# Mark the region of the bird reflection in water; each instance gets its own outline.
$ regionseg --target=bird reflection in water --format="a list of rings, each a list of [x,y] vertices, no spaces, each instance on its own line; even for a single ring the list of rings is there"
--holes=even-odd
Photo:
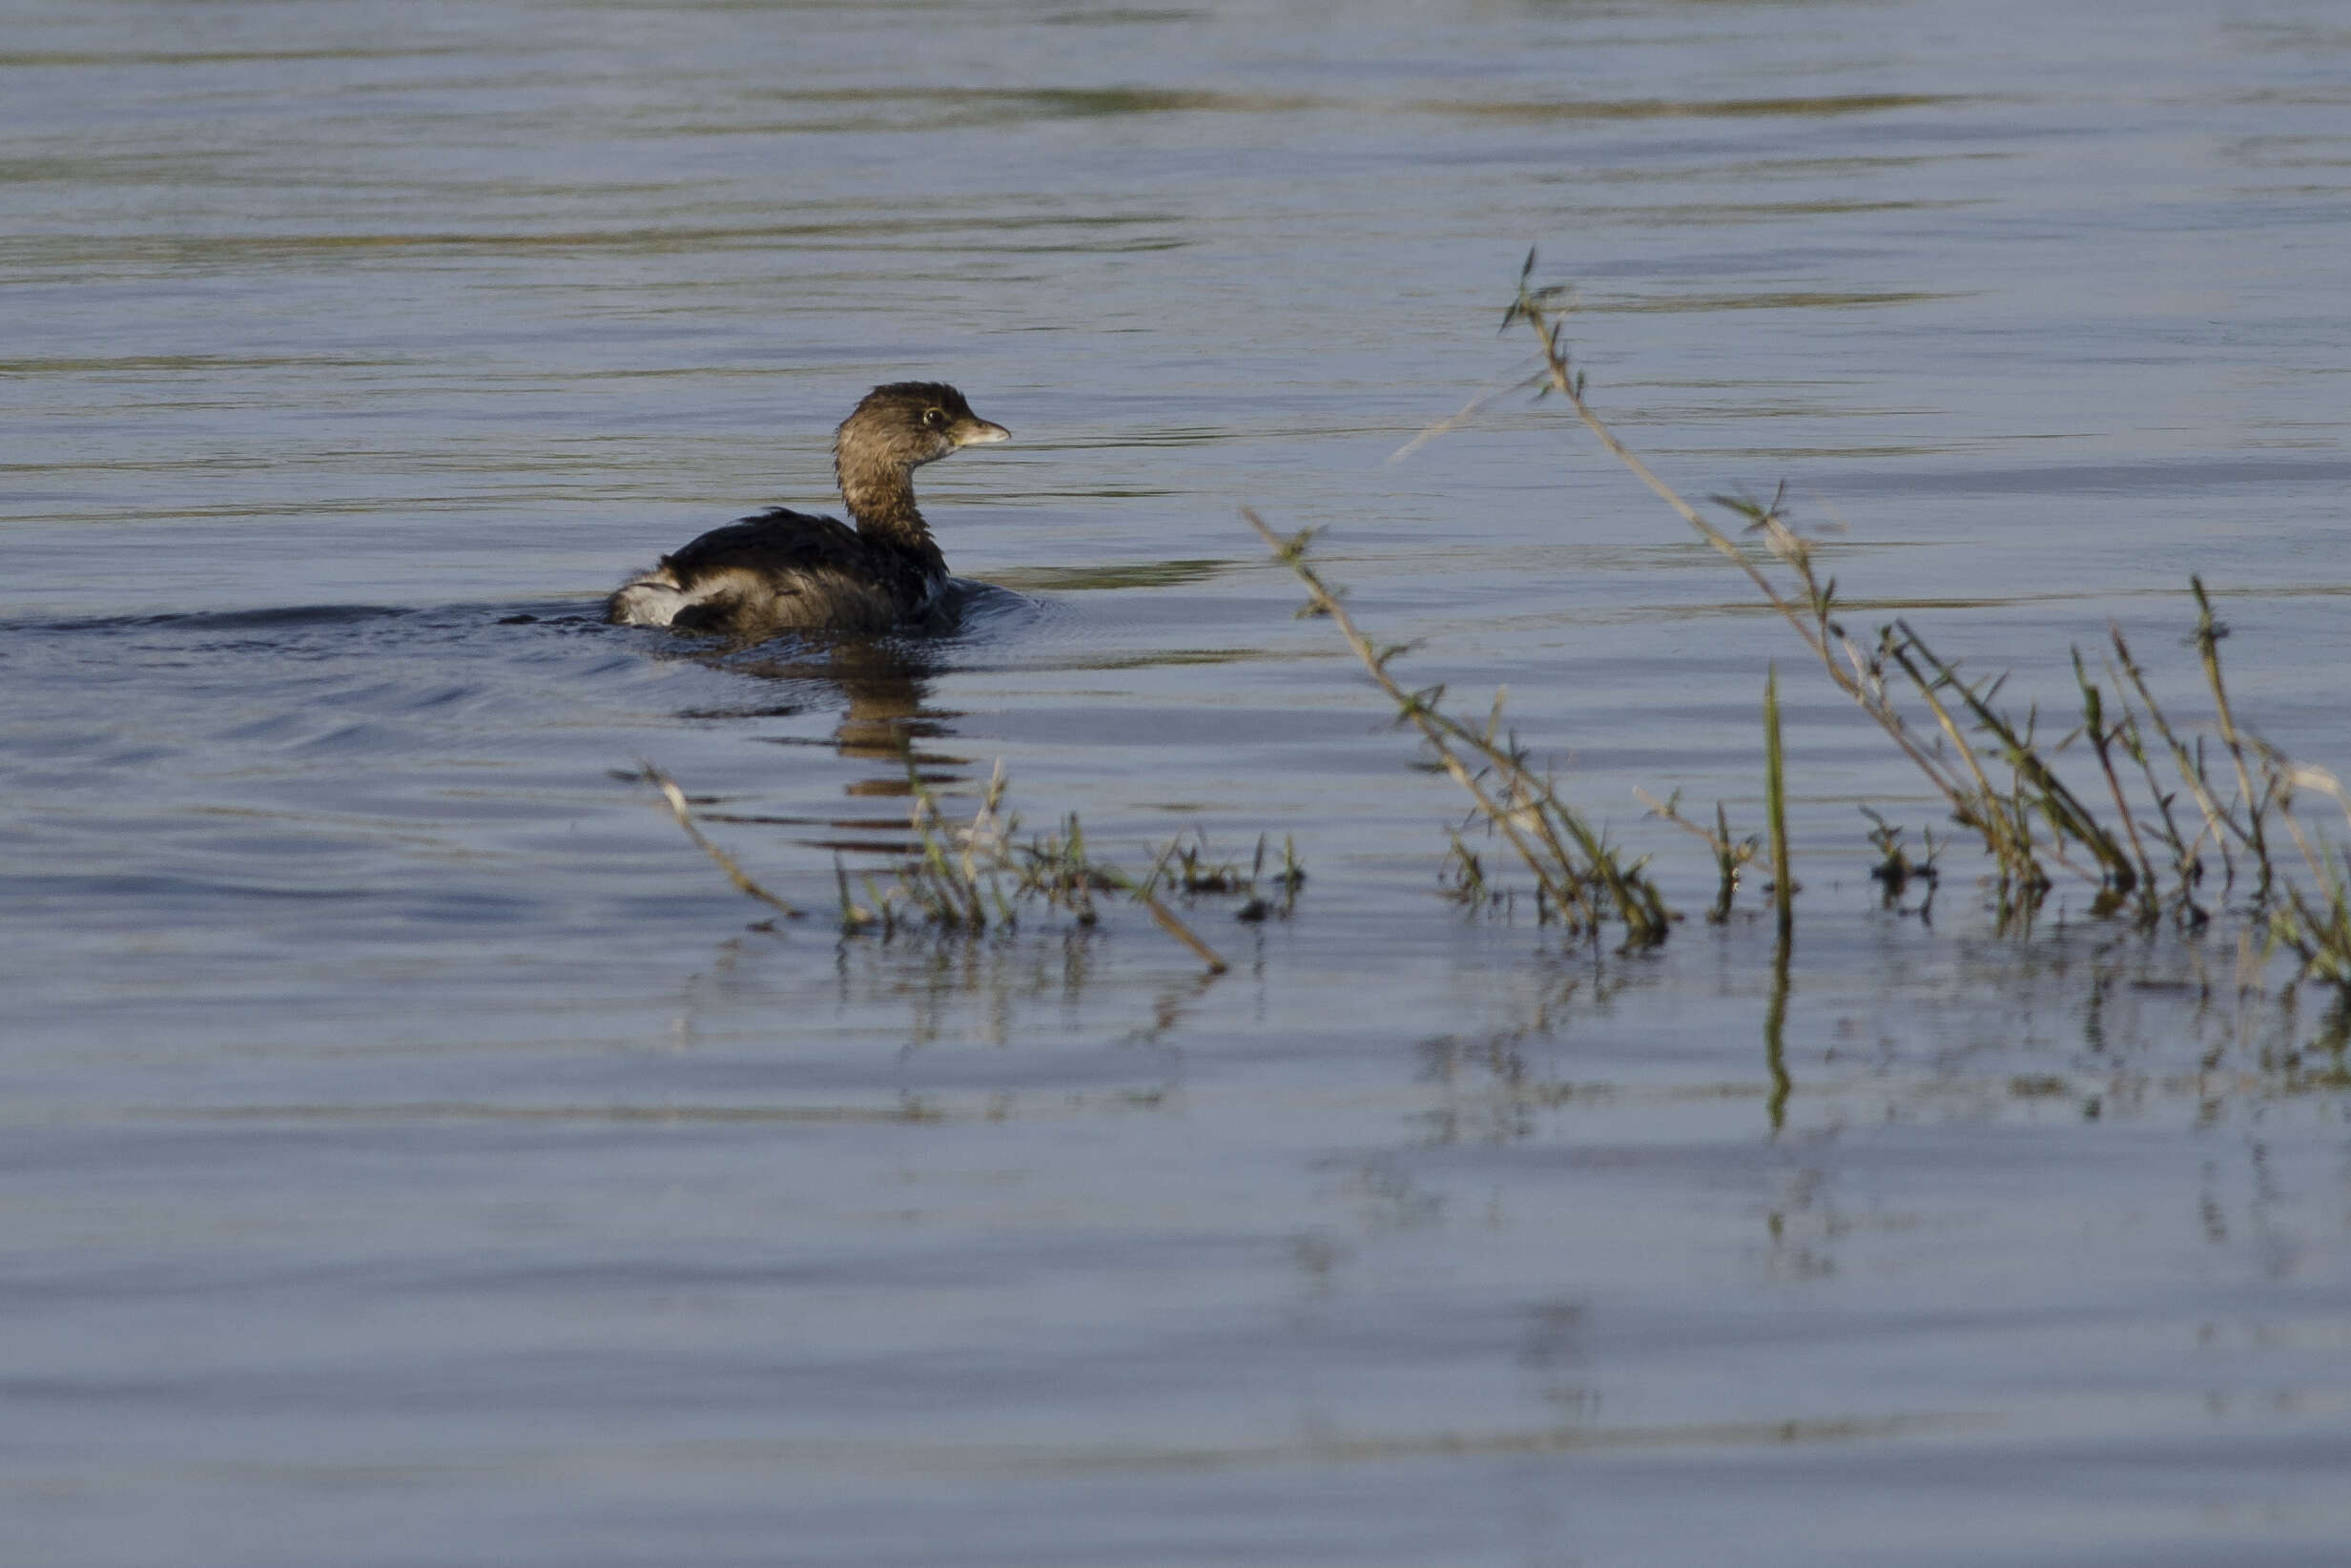
[[[829,749],[866,767],[843,788],[854,798],[910,802],[917,787],[957,793],[974,780],[970,759],[938,750],[959,713],[931,705],[931,688],[943,671],[965,607],[959,595],[950,595],[917,635],[813,632],[759,644],[699,641],[652,653],[767,683],[773,691],[772,701],[684,710],[683,719],[792,719],[839,712],[833,733],[761,733],[762,744]],[[876,816],[843,814],[761,814],[719,808],[700,811],[705,820],[798,829],[801,846],[853,856],[905,856],[915,842],[905,808]]]
[[[851,797],[908,801],[918,783],[926,790],[955,790],[973,781],[972,759],[938,749],[959,714],[930,704],[931,686],[945,665],[936,650],[911,638],[842,635],[796,639],[753,650],[702,651],[690,656],[733,674],[751,676],[789,690],[792,700],[749,708],[695,712],[693,717],[778,718],[838,709],[841,714],[831,735],[762,735],[762,742],[787,747],[827,747],[866,769],[843,787]],[[774,824],[817,830],[802,844],[846,854],[905,855],[911,845],[909,815],[901,808],[885,815],[786,815],[710,813],[713,819]]]
[[[787,657],[730,664],[734,671],[767,679],[830,687],[847,705],[829,743],[843,757],[875,765],[875,775],[851,782],[845,792],[854,796],[908,796],[918,776],[925,786],[951,786],[966,781],[970,759],[924,749],[926,745],[952,733],[948,722],[961,715],[928,705],[931,684],[939,667],[921,646],[899,639],[847,637],[811,657],[808,649]]]

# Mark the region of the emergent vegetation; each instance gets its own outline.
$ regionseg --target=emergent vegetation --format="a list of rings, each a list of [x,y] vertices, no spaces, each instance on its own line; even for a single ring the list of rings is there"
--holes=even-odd
[[[2043,739],[2037,710],[2019,715],[1997,702],[2006,676],[1965,677],[1958,663],[1939,656],[1907,620],[1896,619],[1865,641],[1849,634],[1839,611],[1836,581],[1820,576],[1809,545],[1787,525],[1784,488],[1766,505],[1746,498],[1712,497],[1763,548],[1759,555],[1703,515],[1632,453],[1590,405],[1564,337],[1568,290],[1532,287],[1532,252],[1503,326],[1524,323],[1537,340],[1541,364],[1524,385],[1561,396],[1598,443],[1750,580],[1822,667],[1944,797],[1953,821],[1974,834],[1992,865],[1995,906],[2003,920],[2029,919],[2061,875],[2089,885],[2094,913],[2151,927],[2166,921],[2199,929],[2234,893],[2243,893],[2242,910],[2269,940],[2299,958],[2301,974],[2351,988],[2351,863],[2296,815],[2297,794],[2322,794],[2351,819],[2351,799],[2332,774],[2295,763],[2242,729],[2231,707],[2218,647],[2227,633],[2200,579],[2190,582],[2197,616],[2191,635],[2211,698],[2214,745],[2185,733],[2157,701],[2119,626],[2112,625],[2095,665],[2076,648],[2073,659],[2081,717],[2054,739]],[[1900,835],[1880,820],[1871,839],[1887,856],[1878,873],[1890,891],[1933,869],[1935,844],[1918,864],[1900,852]],[[2060,774],[2059,760],[2070,748],[2095,760],[2093,780],[2081,786]],[[2281,838],[2292,843],[2309,885],[2288,878],[2278,858]],[[1915,725],[1903,710],[1911,701],[1926,716]]]
[[[884,877],[861,873],[853,891],[851,874],[835,856],[840,932],[851,937],[920,930],[971,936],[1017,927],[1024,907],[1059,911],[1083,929],[1098,924],[1097,894],[1124,895],[1216,975],[1228,966],[1159,896],[1163,885],[1183,896],[1229,895],[1245,900],[1234,916],[1248,922],[1289,913],[1307,876],[1287,841],[1281,866],[1266,878],[1263,838],[1250,872],[1206,860],[1205,838],[1186,846],[1181,835],[1157,853],[1147,875],[1139,879],[1088,853],[1082,824],[1073,812],[1055,833],[1018,842],[1019,819],[1005,809],[1006,779],[1000,762],[969,823],[951,822],[942,815],[937,795],[910,765],[910,841],[906,853]],[[733,858],[701,833],[683,790],[649,764],[640,775],[656,788],[679,826],[740,891],[796,919],[804,913],[753,880]],[[1271,902],[1257,892],[1261,878],[1279,893]]]

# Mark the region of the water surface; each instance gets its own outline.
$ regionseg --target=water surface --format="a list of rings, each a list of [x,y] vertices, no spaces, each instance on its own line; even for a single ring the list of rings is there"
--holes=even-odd
[[[2121,621],[2169,693],[2193,690],[2188,574],[2218,595],[2240,711],[2294,753],[2342,762],[2345,294],[2351,290],[2351,31],[2309,0],[2135,10],[1860,3],[1385,6],[83,3],[0,6],[1,733],[6,741],[5,1556],[52,1563],[2335,1563],[2351,1540],[2351,1187],[2341,1017],[2215,940],[2134,938],[2066,895],[2029,939],[1993,932],[1962,855],[1926,919],[1878,909],[1857,801],[1921,830],[1933,806],[1709,552],[1549,405],[1515,401],[1392,463],[1414,433],[1516,374],[1526,344],[1493,334],[1523,254],[1579,292],[1572,337],[1602,410],[1687,493],[1789,488],[1860,621],[1897,613],[2054,712],[2071,694],[2065,650]],[[829,430],[867,385],[911,375],[953,380],[1016,441],[924,470],[922,496],[957,571],[991,588],[940,638],[724,652],[595,622],[597,596],[660,550],[757,505],[827,503]],[[1311,527],[1357,615],[1475,706],[1503,683],[1522,730],[1694,915],[1659,955],[1632,959],[1435,898],[1442,829],[1460,812],[1236,514]],[[832,855],[877,866],[906,821],[905,747],[955,810],[1002,763],[1031,828],[1078,811],[1099,851],[1133,864],[1179,831],[1236,855],[1293,837],[1311,877],[1288,919],[1187,910],[1233,968],[1216,980],[1131,911],[969,942],[835,938]],[[1776,1061],[1770,936],[1750,916],[1709,929],[1703,852],[1640,814],[1635,785],[1761,820],[1756,694],[1781,660],[1805,892]],[[820,913],[771,923],[678,835],[637,772],[673,774],[753,875]]]

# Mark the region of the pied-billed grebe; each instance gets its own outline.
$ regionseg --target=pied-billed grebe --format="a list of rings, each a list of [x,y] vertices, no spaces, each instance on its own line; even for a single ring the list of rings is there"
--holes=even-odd
[[[881,631],[919,619],[935,605],[947,580],[945,562],[916,505],[911,471],[965,446],[1005,442],[1008,431],[973,414],[963,395],[944,383],[904,382],[877,386],[859,402],[835,434],[835,474],[855,528],[831,519],[776,507],[705,533],[617,589],[608,600],[608,621],[758,638],[796,629]]]

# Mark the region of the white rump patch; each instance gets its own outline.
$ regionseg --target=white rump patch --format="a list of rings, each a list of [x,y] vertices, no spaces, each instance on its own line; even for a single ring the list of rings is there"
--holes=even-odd
[[[680,588],[663,572],[656,572],[629,581],[613,593],[608,602],[609,619],[616,624],[659,627],[670,627],[678,613],[706,595],[691,594]]]

